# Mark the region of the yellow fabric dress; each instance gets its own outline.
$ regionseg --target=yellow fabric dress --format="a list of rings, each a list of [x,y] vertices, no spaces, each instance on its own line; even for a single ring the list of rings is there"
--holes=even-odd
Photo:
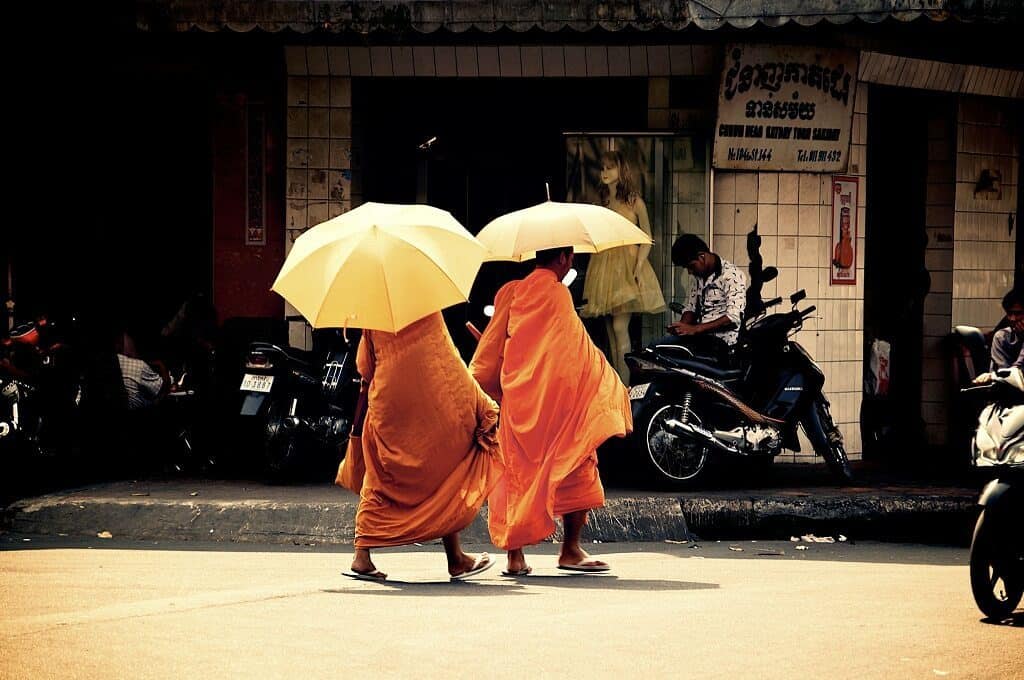
[[[667,309],[660,284],[647,258],[642,262],[638,278],[634,278],[634,268],[639,248],[635,245],[628,245],[596,253],[591,256],[587,270],[583,294],[586,304],[580,314],[585,317],[638,313],[658,313]],[[635,212],[629,214],[621,213],[639,227],[639,221]]]

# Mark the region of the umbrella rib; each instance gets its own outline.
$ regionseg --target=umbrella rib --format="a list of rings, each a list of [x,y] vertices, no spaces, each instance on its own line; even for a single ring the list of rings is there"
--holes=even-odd
[[[380,236],[381,229],[377,225],[373,225],[372,230],[376,247],[378,252],[378,262],[380,269],[382,279],[384,283],[383,287],[386,300],[386,308],[389,314],[391,327],[395,329],[395,314],[388,283],[382,250],[382,240]]]

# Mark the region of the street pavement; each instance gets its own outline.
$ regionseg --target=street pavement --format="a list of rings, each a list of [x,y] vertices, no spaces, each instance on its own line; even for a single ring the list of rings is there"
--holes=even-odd
[[[967,545],[977,513],[976,501],[984,480],[965,475],[926,480],[916,471],[901,474],[858,464],[859,483],[844,487],[836,486],[823,465],[777,464],[764,478],[728,477],[707,488],[681,492],[667,492],[607,483],[607,505],[591,514],[584,538],[604,542],[684,540],[695,538],[784,538],[808,533],[866,539],[925,541]],[[358,497],[329,483],[270,485],[254,481],[162,477],[99,483],[21,499],[8,506],[2,516],[2,528],[24,534],[89,537],[105,531],[117,538],[140,540],[214,541],[326,545],[352,542]],[[487,544],[486,506],[473,524],[462,533],[465,542]]]
[[[610,575],[570,575],[555,570],[557,546],[546,544],[527,551],[536,574],[516,580],[501,578],[496,567],[472,582],[448,583],[441,545],[374,551],[374,560],[394,581],[380,585],[341,577],[352,556],[345,546],[306,547],[56,538],[7,534],[0,545],[0,678],[364,677],[545,678],[697,677],[702,678],[1010,678],[1024,675],[1021,641],[1022,613],[1002,624],[983,621],[970,596],[966,550],[958,547],[844,542],[832,544],[752,541],[592,544],[587,546],[614,566]]]

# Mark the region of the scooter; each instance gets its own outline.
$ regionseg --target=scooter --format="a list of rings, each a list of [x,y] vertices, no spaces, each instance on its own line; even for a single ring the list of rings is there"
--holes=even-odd
[[[658,485],[677,489],[692,487],[705,477],[709,461],[717,457],[732,457],[768,463],[784,448],[800,451],[797,427],[802,426],[816,453],[822,456],[834,474],[843,482],[853,479],[843,439],[829,412],[830,405],[822,390],[826,377],[804,348],[788,337],[801,329],[804,320],[814,312],[816,307],[796,308],[806,295],[802,289],[790,296],[792,311],[762,315],[740,326],[740,339],[724,362],[721,357],[702,355],[680,345],[659,345],[625,355],[631,371],[630,397],[634,421],[633,443],[642,455],[650,478]],[[763,311],[782,303],[782,297],[759,304]]]
[[[1024,501],[1022,497],[1022,476],[1024,472],[1024,376],[1019,368],[997,370],[988,385],[966,388],[964,392],[985,392],[989,402],[981,412],[972,444],[972,457],[975,468],[991,470],[996,475],[984,487],[978,502],[982,509],[976,524],[970,550],[970,582],[973,595],[979,609],[990,619],[1001,620],[1011,615],[1024,595],[1024,531],[1020,528],[1024,516]]]
[[[257,341],[250,345],[240,389],[244,396],[240,415],[261,421],[265,474],[279,480],[336,467],[344,453],[360,383],[355,363],[358,338],[351,340],[340,329],[321,333],[327,337],[326,348],[319,352],[310,352]]]

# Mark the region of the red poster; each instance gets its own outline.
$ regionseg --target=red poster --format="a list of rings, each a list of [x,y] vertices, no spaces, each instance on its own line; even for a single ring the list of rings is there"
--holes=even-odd
[[[854,177],[832,176],[832,230],[831,253],[831,285],[852,285],[856,283],[857,203],[858,179]]]

